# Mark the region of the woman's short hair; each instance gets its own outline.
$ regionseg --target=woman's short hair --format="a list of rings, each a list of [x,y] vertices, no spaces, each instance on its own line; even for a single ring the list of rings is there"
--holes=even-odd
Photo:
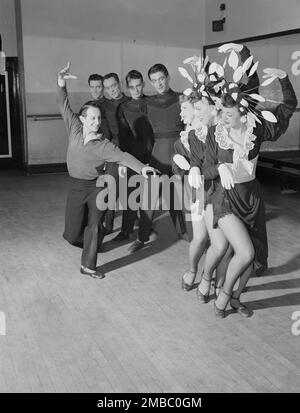
[[[224,94],[223,96],[222,94],[221,100],[222,106],[226,107],[227,108],[238,107],[238,105],[236,101],[234,100],[230,94]]]
[[[193,104],[198,101],[202,98],[197,95],[192,93],[191,95],[187,96],[183,94],[184,95],[180,95],[179,100],[180,104],[187,102]]]
[[[193,104],[197,102],[202,100],[202,98],[206,99],[207,100],[209,105],[214,105],[214,102],[212,98],[204,96],[200,94],[195,91],[193,91],[189,96],[183,95],[180,96],[180,104],[188,101],[189,102]]]

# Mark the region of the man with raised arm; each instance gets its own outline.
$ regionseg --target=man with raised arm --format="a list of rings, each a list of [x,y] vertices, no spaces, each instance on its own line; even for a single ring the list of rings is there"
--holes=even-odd
[[[114,144],[98,133],[101,122],[101,111],[97,106],[91,103],[83,106],[80,110],[78,115],[74,113],[70,107],[66,86],[66,79],[77,79],[69,72],[70,64],[58,73],[58,104],[67,129],[69,142],[67,152],[67,166],[71,179],[65,214],[65,230],[63,236],[70,244],[77,246],[83,240],[83,248],[80,272],[89,275],[94,278],[104,278],[104,274],[96,267],[97,261],[97,255],[102,228],[101,219],[106,205],[96,205],[96,198],[101,189],[96,187],[96,180],[98,176],[97,169],[107,161],[114,162],[130,168],[146,177],[149,172],[155,174],[154,169],[146,166],[131,155],[122,151]]]

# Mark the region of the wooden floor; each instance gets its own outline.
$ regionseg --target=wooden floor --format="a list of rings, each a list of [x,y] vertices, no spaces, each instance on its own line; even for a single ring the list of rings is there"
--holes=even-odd
[[[213,300],[204,306],[197,303],[195,291],[183,292],[180,287],[181,277],[188,264],[187,252],[188,244],[184,241],[177,241],[168,215],[162,215],[155,223],[160,236],[136,255],[127,255],[128,242],[119,247],[106,242],[106,251],[97,256],[107,275],[102,281],[79,274],[80,250],[68,245],[61,236],[64,222],[64,209],[68,179],[66,175],[34,176],[0,176],[0,275],[0,311],[6,320],[6,335],[0,335],[0,392],[275,392],[300,392],[300,336],[292,335],[292,313],[300,310],[300,207],[300,193],[280,194],[278,188],[264,187],[266,201],[270,250],[270,272],[263,277],[251,279],[243,299],[254,311],[253,318],[245,319],[231,312],[224,320],[216,319],[212,308]],[[115,230],[120,226],[117,218]]]

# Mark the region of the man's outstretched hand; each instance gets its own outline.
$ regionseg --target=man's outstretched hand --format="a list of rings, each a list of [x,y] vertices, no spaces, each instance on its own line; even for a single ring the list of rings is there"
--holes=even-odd
[[[60,87],[64,87],[67,79],[77,79],[77,76],[71,74],[69,70],[70,70],[70,62],[68,62],[67,66],[60,71],[58,73],[58,84]]]
[[[144,177],[147,178],[150,176],[154,176],[154,178],[157,174],[161,174],[159,173],[161,172],[156,169],[147,165],[145,166],[144,166],[141,172]]]

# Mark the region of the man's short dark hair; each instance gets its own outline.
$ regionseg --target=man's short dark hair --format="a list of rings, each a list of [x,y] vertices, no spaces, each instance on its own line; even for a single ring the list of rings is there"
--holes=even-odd
[[[96,74],[91,74],[88,79],[88,83],[90,86],[90,82],[93,81],[101,81],[103,84],[103,76],[102,76],[99,74],[94,73]]]
[[[99,106],[93,101],[87,101],[80,109],[78,115],[81,116],[85,117],[87,113],[87,111],[90,107],[97,108],[102,116],[101,111],[101,110]]]
[[[159,63],[158,63],[154,65],[148,70],[148,76],[149,80],[151,80],[150,76],[158,72],[162,72],[167,78],[169,75],[169,73],[167,69],[163,64]]]
[[[125,78],[127,87],[129,82],[129,81],[133,79],[140,80],[143,82],[143,76],[139,71],[135,70],[132,70],[128,72]]]
[[[111,72],[113,73],[109,73],[105,75],[104,74],[103,80],[103,84],[104,82],[104,81],[108,79],[113,78],[119,83],[120,83],[119,77],[117,73]]]

